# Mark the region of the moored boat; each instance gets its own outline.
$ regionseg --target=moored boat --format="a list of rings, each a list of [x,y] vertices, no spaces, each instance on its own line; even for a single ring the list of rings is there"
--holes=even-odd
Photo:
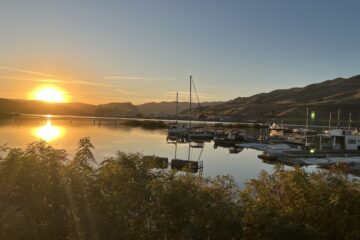
[[[223,147],[235,147],[236,144],[250,142],[257,142],[257,139],[253,137],[246,134],[244,130],[235,130],[237,131],[231,130],[233,131],[228,131],[225,137],[214,138],[214,147],[220,146]]]

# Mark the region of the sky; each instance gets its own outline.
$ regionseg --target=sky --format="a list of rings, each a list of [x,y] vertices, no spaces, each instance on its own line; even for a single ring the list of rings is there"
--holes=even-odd
[[[132,102],[136,104],[153,101],[174,101],[178,90],[181,100],[188,100],[189,76],[193,76],[201,101],[223,101],[282,88],[297,87],[340,77],[349,77],[360,73],[360,23],[358,15],[359,1],[343,0],[210,0],[30,0],[0,0],[0,97],[26,99],[36,89],[45,85],[63,89],[66,93],[69,101],[97,104],[111,102]]]

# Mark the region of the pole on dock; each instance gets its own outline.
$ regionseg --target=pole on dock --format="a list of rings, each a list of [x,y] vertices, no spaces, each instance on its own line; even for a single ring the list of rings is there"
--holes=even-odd
[[[191,145],[189,141],[188,152],[188,161],[190,161],[190,157]]]
[[[330,111],[329,120],[329,127],[327,128],[331,129],[331,123],[332,113]]]
[[[306,129],[308,129],[308,114],[309,116],[308,111],[308,106],[306,109]]]
[[[338,109],[337,123],[337,128],[341,127],[340,126],[340,109]]]
[[[177,139],[175,142],[175,157],[174,155],[176,161],[177,157]]]
[[[352,128],[351,127],[351,120],[352,122],[351,117],[351,111],[349,114],[349,124],[348,129]]]

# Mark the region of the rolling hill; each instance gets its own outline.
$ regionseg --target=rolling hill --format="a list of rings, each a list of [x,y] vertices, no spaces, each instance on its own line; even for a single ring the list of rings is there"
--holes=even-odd
[[[334,114],[340,109],[342,113],[342,119],[348,118],[348,115],[351,111],[353,119],[360,119],[360,75],[348,78],[338,78],[310,85],[300,88],[294,88],[277,90],[267,93],[262,93],[247,97],[240,97],[218,105],[205,108],[205,114],[213,118],[220,117],[228,117],[239,120],[244,119],[264,120],[269,119],[285,119],[295,121],[305,121],[306,112],[306,108],[316,113],[316,119],[326,121],[329,117],[330,111]],[[333,120],[335,117],[333,114]]]

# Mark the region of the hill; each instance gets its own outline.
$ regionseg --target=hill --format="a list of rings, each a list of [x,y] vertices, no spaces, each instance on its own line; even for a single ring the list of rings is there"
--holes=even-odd
[[[240,120],[245,119],[263,120],[272,119],[285,119],[305,122],[306,108],[315,113],[318,120],[328,120],[330,112],[336,113],[338,109],[341,109],[343,119],[347,118],[349,113],[352,112],[353,119],[360,119],[360,75],[347,78],[338,78],[307,86],[300,88],[294,88],[277,90],[267,93],[262,93],[247,97],[240,97],[218,105],[205,108],[205,114],[213,118],[220,117],[227,117]]]

